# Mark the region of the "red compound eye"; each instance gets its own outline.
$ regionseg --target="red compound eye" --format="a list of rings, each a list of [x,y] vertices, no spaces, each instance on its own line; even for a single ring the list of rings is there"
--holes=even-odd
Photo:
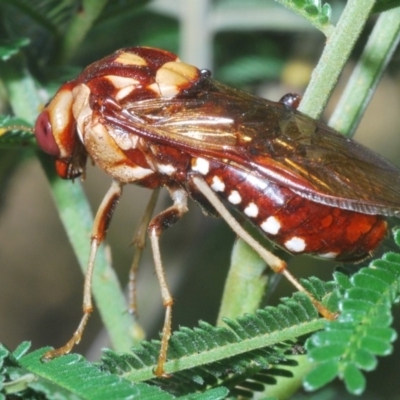
[[[35,124],[35,135],[38,143],[41,149],[45,152],[55,157],[60,157],[60,150],[55,140],[53,133],[52,127],[50,122],[48,112],[43,110],[38,117]]]

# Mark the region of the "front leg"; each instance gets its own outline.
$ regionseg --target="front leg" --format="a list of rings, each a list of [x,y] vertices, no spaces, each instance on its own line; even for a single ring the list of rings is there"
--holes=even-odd
[[[76,330],[70,340],[62,347],[48,351],[43,355],[43,360],[48,360],[69,353],[75,345],[79,343],[85,328],[87,322],[93,310],[91,291],[92,283],[92,279],[96,255],[98,248],[105,238],[108,227],[116,205],[121,196],[123,184],[117,181],[113,181],[111,187],[107,192],[96,214],[92,229],[89,259],[85,275],[83,301],[83,314],[80,322]]]
[[[160,376],[167,376],[164,370],[164,365],[166,361],[168,344],[171,333],[172,307],[173,303],[173,299],[169,290],[164,269],[162,264],[159,243],[160,236],[164,230],[170,227],[178,221],[187,210],[187,194],[182,188],[175,188],[169,189],[171,197],[174,203],[173,205],[153,218],[149,225],[148,229],[154,260],[156,273],[160,286],[163,303],[165,310],[165,317],[162,334],[160,351],[157,365],[154,371],[155,375]]]

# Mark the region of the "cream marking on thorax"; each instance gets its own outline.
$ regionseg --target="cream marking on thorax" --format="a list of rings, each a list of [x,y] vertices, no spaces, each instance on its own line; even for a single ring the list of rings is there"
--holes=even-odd
[[[137,136],[132,136],[130,135],[126,132],[122,130],[113,128],[112,126],[108,126],[107,130],[109,134],[113,139],[118,146],[119,147],[123,150],[127,150],[136,148],[137,140]],[[136,142],[135,140],[136,137]]]
[[[135,54],[126,52],[122,52],[115,60],[115,62],[125,65],[129,65],[128,66],[132,65],[143,66],[147,66],[147,63],[145,59]]]
[[[134,78],[117,76],[118,75],[108,75],[104,77],[117,89],[119,89],[115,96],[116,100],[120,100],[127,96],[138,86],[140,82]]]
[[[93,112],[90,106],[89,102],[90,90],[88,86],[84,84],[81,84],[73,88],[72,93],[73,99],[72,106],[72,110],[76,123],[77,131],[81,141],[85,144],[84,134],[87,122],[91,120],[91,117]]]
[[[100,122],[98,122],[91,125],[85,132],[84,143],[88,151],[93,157],[96,164],[121,182],[133,182],[144,178],[154,174],[154,170],[149,168],[144,168],[135,164],[127,163],[123,151],[115,151],[115,143],[114,138],[110,135],[110,131],[106,129],[105,125]],[[92,154],[91,152],[94,148],[97,152],[97,154],[102,154],[102,157],[96,157],[96,153]]]
[[[191,168],[193,169],[191,170],[201,173],[202,175],[206,175],[208,174],[210,169],[210,165],[209,161],[203,158],[199,157],[199,158],[194,159],[194,161]]]
[[[225,186],[224,182],[217,176],[214,176],[212,180],[211,187],[215,192],[222,192],[225,190]]]
[[[260,224],[260,227],[267,233],[274,235],[278,234],[279,231],[281,227],[281,223],[280,222],[276,217],[272,216],[270,216],[264,221]]]
[[[121,100],[130,95],[132,91],[136,89],[137,86],[135,85],[129,85],[131,86],[127,86],[119,90],[115,96],[116,100]]]
[[[168,62],[161,66],[157,71],[155,79],[156,83],[148,86],[155,92],[159,92],[162,97],[167,98],[171,98],[175,96],[180,92],[180,88],[188,85],[192,81],[196,79],[198,75],[198,70],[196,67],[180,62],[172,61],[174,62]],[[153,86],[158,85],[157,89]]]
[[[284,244],[287,249],[293,252],[301,252],[305,250],[306,246],[304,239],[300,238],[295,236],[285,242]]]
[[[158,97],[162,97],[162,95],[159,84],[155,82],[154,82],[147,86],[148,89],[153,91],[157,96]],[[177,91],[176,87],[174,87],[168,92],[170,93],[166,93],[165,97],[170,98],[174,97],[177,93]]]
[[[106,78],[115,88],[120,89],[124,88],[128,86],[136,85],[136,87],[139,83],[139,81],[138,80],[130,77],[126,77],[115,75],[107,75],[103,78]]]
[[[228,201],[233,204],[240,204],[242,200],[242,199],[238,191],[234,190],[232,190],[228,198]]]
[[[258,215],[259,211],[258,206],[254,203],[250,202],[244,210],[244,213],[249,217],[256,218]]]
[[[68,112],[64,112],[74,106],[74,99],[73,92],[67,89],[61,89],[56,95],[47,107],[49,120],[51,126],[53,131],[53,137],[56,142],[58,147],[60,151],[60,156],[63,157],[63,156],[68,157],[70,156],[69,151],[64,147],[64,143],[59,139],[64,135],[62,133],[68,126],[70,122],[70,116]],[[78,133],[82,141],[82,131]],[[85,96],[84,101],[86,98],[86,94]]]

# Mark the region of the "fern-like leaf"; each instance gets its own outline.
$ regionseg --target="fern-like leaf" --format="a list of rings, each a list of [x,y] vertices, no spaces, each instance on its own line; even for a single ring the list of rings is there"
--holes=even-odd
[[[26,355],[30,346],[29,342],[24,342],[13,352],[8,351],[4,346],[0,345],[0,399],[7,399],[12,397],[28,399],[92,399],[96,400],[107,399],[139,399],[172,400],[174,397],[157,387],[143,383],[134,384],[120,377],[112,375],[77,355],[64,356],[48,363],[44,363],[39,360],[45,349],[39,350]],[[196,394],[191,395],[189,399],[198,400],[217,400],[226,398],[229,390],[219,387]]]
[[[0,344],[0,372],[3,380],[0,394],[7,396],[12,394],[27,398],[68,399],[135,399],[154,399],[169,400],[173,397],[159,388],[142,383],[134,384],[120,377],[110,374],[85,360],[81,356],[75,355],[64,356],[44,364],[40,359],[46,349],[43,349],[24,355],[29,346],[25,343],[12,353]]]
[[[316,368],[307,375],[305,382],[305,387],[310,390],[314,390],[324,385],[337,377],[344,380],[347,389],[350,393],[359,394],[365,390],[365,379],[361,371],[370,371],[376,368],[377,363],[376,356],[389,355],[392,351],[392,343],[396,337],[396,332],[389,326],[392,322],[391,307],[399,294],[400,272],[400,254],[392,253],[387,253],[380,259],[372,261],[369,268],[364,268],[350,278],[340,273],[335,273],[335,279],[344,294],[339,304],[340,314],[336,321],[325,321],[325,330],[314,334],[307,342],[306,347],[310,360],[316,363]]]
[[[183,395],[211,387],[225,386],[235,393],[237,385],[241,386],[240,391],[246,391],[246,385],[263,391],[265,384],[274,384],[274,374],[280,374],[282,366],[287,366],[286,352],[290,352],[297,338],[319,329],[324,324],[308,297],[301,293],[295,293],[293,297],[285,299],[278,307],[267,307],[258,311],[254,314],[249,314],[234,320],[225,320],[227,327],[214,327],[204,322],[200,322],[199,327],[192,329],[182,328],[171,336],[168,354],[168,361],[165,366],[167,372],[173,374],[170,379],[155,379],[151,371],[157,362],[159,347],[159,341],[145,342],[133,349],[132,354],[119,354],[110,350],[105,351],[103,358],[103,367],[114,373],[133,381],[148,380],[175,395]],[[314,290],[316,285],[325,296],[333,285],[327,285],[325,291],[320,289],[325,285],[320,281],[308,284]],[[251,383],[247,382],[251,377]]]
[[[2,115],[0,115],[0,148],[24,148],[29,147],[36,148],[37,146],[33,133],[31,129],[25,121],[19,118]]]

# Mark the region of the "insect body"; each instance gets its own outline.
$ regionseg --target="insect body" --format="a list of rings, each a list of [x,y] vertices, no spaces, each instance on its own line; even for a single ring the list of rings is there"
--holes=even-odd
[[[383,215],[396,215],[400,210],[400,171],[378,155],[320,123],[296,111],[284,102],[275,103],[225,86],[210,78],[210,73],[181,62],[174,54],[156,49],[139,47],[123,49],[89,66],[74,80],[64,84],[38,118],[35,129],[38,142],[42,149],[56,158],[57,173],[64,178],[74,178],[83,173],[87,156],[113,178],[113,183],[97,213],[92,236],[92,247],[86,281],[90,282],[96,250],[103,239],[114,206],[121,194],[122,186],[127,183],[135,183],[148,188],[167,187],[174,204],[152,220],[148,229],[166,312],[161,351],[156,373],[162,375],[170,329],[172,298],[169,293],[161,263],[158,239],[163,230],[175,223],[187,210],[187,196],[198,202],[206,213],[222,216],[240,237],[249,243],[275,271],[284,273],[297,286],[302,289],[285,268],[285,263],[266,251],[235,221],[221,201],[237,208],[267,236],[281,247],[295,254],[310,253],[321,257],[345,260],[359,260],[369,255],[381,242],[387,230]],[[67,345],[49,353],[48,358],[67,352],[79,341],[91,309],[89,282],[85,287],[84,316],[75,335]]]

